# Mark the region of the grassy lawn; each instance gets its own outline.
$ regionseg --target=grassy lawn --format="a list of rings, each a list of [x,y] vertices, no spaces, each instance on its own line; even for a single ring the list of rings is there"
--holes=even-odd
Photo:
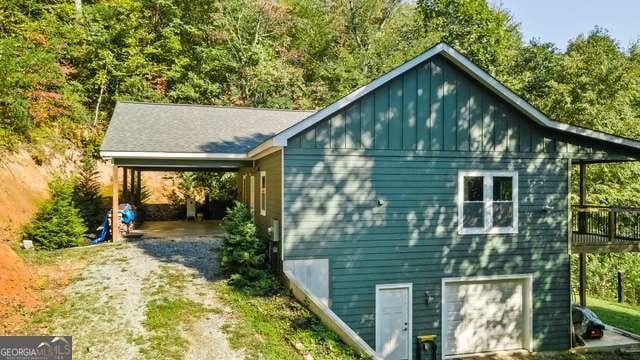
[[[599,317],[605,323],[636,334],[640,334],[640,306],[635,306],[627,304],[620,304],[613,302],[590,297],[587,301],[588,307],[596,313]]]
[[[362,358],[341,341],[335,333],[325,327],[316,316],[299,303],[284,289],[280,289],[278,294],[266,296],[254,296],[230,286],[225,282],[220,282],[213,285],[221,296],[222,301],[229,305],[237,318],[233,325],[226,328],[232,348],[244,348],[248,359],[304,359],[310,356],[314,359],[358,359]]]

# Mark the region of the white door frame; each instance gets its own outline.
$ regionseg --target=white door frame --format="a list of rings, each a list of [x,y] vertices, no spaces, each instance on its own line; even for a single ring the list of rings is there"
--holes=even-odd
[[[441,307],[441,319],[442,349],[443,359],[476,356],[480,354],[450,355],[445,355],[447,338],[445,332],[447,328],[446,303],[446,285],[452,283],[465,283],[479,281],[485,281],[518,280],[524,282],[523,291],[524,333],[524,349],[533,353],[533,302],[532,298],[533,280],[533,274],[515,274],[513,275],[502,275],[484,276],[466,277],[442,278]],[[491,354],[490,353],[481,353],[483,354]]]
[[[393,289],[407,289],[408,293],[408,329],[407,350],[408,358],[411,360],[413,356],[412,349],[412,283],[400,283],[396,284],[376,284],[375,303],[375,329],[376,349],[376,353],[381,353],[380,345],[381,343],[380,338],[381,330],[379,321],[380,317],[379,300],[379,296],[380,290]]]

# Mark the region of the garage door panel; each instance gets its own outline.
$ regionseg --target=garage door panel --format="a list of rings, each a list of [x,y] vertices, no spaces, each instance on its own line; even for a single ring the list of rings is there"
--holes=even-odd
[[[446,353],[450,355],[522,349],[526,347],[525,342],[524,280],[501,280],[497,281],[485,281],[450,283],[446,284],[445,295],[445,319]]]

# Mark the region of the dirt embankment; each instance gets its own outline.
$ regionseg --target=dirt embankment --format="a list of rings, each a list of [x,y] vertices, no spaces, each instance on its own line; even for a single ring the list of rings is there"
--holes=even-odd
[[[21,326],[21,317],[45,307],[51,299],[42,299],[45,292],[50,288],[63,289],[73,272],[73,265],[56,268],[49,266],[35,265],[25,260],[13,250],[19,245],[23,228],[35,214],[40,203],[48,198],[49,194],[48,184],[55,174],[70,174],[78,163],[80,156],[79,152],[71,150],[63,155],[52,155],[47,164],[38,165],[26,151],[9,154],[0,152],[0,335],[15,334]],[[145,173],[143,181],[151,192],[153,201],[166,201],[163,195],[166,191],[166,187],[171,185],[172,174],[162,173]],[[106,163],[98,163],[99,181],[103,184],[103,188],[109,192],[106,196],[110,196],[111,184],[111,165]],[[49,298],[50,294],[44,296]]]
[[[36,309],[40,302],[34,288],[38,286],[37,276],[31,268],[30,264],[25,263],[22,258],[15,253],[11,246],[15,246],[20,238],[23,226],[31,219],[37,210],[39,204],[48,197],[48,184],[55,173],[71,171],[78,156],[76,152],[69,151],[66,155],[52,157],[50,163],[43,165],[37,165],[27,152],[21,152],[10,154],[3,153],[0,157],[0,318],[4,319],[5,325],[19,323],[21,314]],[[10,330],[0,328],[0,335]]]

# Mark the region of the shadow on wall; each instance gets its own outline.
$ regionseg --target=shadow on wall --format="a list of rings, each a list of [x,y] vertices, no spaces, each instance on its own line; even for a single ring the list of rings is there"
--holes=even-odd
[[[410,155],[385,156],[368,155],[362,150],[344,151],[339,154],[288,149],[285,175],[286,229],[285,252],[288,259],[305,258],[330,258],[331,309],[375,349],[375,284],[413,283],[413,335],[436,334],[442,339],[441,299],[443,278],[517,274],[533,274],[533,345],[536,350],[565,349],[569,347],[569,267],[567,231],[567,161],[532,153],[523,159],[509,155],[464,153],[458,157],[421,157]],[[459,170],[518,170],[519,188],[519,233],[512,235],[458,235],[457,182]],[[463,318],[451,330],[459,342],[451,346],[462,351],[489,346],[511,346],[511,338],[495,338],[491,334],[508,333],[525,319],[514,307],[521,289],[471,288],[461,290],[451,295],[460,302],[482,290],[484,306],[462,307],[458,316]],[[507,305],[501,308],[491,307],[496,301]],[[434,297],[427,305],[425,291]],[[473,316],[490,310],[492,316]]]

